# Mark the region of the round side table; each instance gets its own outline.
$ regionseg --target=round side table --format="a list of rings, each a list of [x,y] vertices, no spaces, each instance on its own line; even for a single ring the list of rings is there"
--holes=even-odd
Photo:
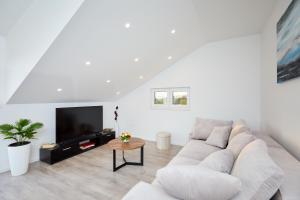
[[[112,140],[109,142],[108,143],[109,149],[110,147],[113,151],[113,170],[114,172],[123,167],[127,165],[131,165],[142,166],[144,165],[144,148],[145,142],[143,139],[137,138],[131,138],[131,140],[127,143],[122,142],[119,138],[115,138],[117,139]],[[129,162],[125,159],[124,152],[126,150],[132,150],[137,149],[139,148],[141,149],[140,154],[140,162]],[[118,166],[116,166],[116,150],[121,150],[124,163]]]

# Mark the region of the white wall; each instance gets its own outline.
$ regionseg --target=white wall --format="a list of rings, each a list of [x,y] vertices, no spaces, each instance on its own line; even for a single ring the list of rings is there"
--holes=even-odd
[[[4,99],[4,88],[5,90],[4,83],[5,85],[4,77],[5,79],[4,72],[4,68],[6,52],[5,47],[6,47],[5,42],[5,38],[0,35],[0,107],[2,103],[3,105]]]
[[[39,160],[39,148],[41,144],[46,143],[55,143],[55,108],[58,107],[86,106],[95,105],[104,105],[104,127],[108,127],[113,128],[114,126],[113,113],[113,109],[110,103],[65,103],[63,104],[33,104],[11,105],[5,105],[0,106],[0,124],[7,123],[12,123],[21,118],[28,118],[35,122],[37,121],[44,123],[44,127],[39,133],[37,136],[38,139],[32,141],[32,149],[31,162]],[[9,168],[7,153],[7,145],[13,142],[11,141],[6,141],[2,140],[2,136],[0,136],[0,173],[8,170]]]
[[[299,121],[300,113],[300,97],[299,93],[300,83],[300,78],[288,81],[281,84],[277,84],[277,60],[276,53],[277,43],[276,24],[288,6],[291,1],[289,0],[282,0],[277,2],[273,13],[266,25],[262,35],[262,88],[261,92],[262,100],[262,126],[263,130],[270,134],[281,143],[293,154],[300,160],[300,125]]]
[[[7,42],[6,81],[7,81],[6,92],[6,103],[16,90],[53,42],[81,5],[84,0],[52,0],[50,1],[35,1],[9,32],[6,38]]]
[[[120,105],[120,129],[130,131],[135,135],[151,140],[155,140],[155,134],[159,131],[168,131],[172,133],[172,143],[179,144],[185,143],[194,122],[196,116],[221,119],[237,119],[242,118],[246,120],[252,128],[257,129],[260,127],[260,37],[259,35],[245,37],[212,43],[200,48],[190,55],[176,63],[145,84],[119,100],[116,104]],[[187,86],[191,88],[191,109],[187,111],[152,110],[150,106],[150,89],[162,87],[180,87]]]

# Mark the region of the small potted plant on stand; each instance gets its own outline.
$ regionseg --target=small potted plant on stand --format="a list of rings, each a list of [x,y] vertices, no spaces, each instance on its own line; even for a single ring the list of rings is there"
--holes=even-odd
[[[37,132],[37,130],[43,127],[43,124],[38,122],[33,124],[29,119],[21,119],[14,124],[6,124],[0,125],[0,133],[5,137],[3,138],[16,141],[8,146],[8,153],[9,163],[11,171],[12,176],[16,176],[24,174],[28,171],[28,168],[30,156],[30,140],[35,139],[34,137]]]

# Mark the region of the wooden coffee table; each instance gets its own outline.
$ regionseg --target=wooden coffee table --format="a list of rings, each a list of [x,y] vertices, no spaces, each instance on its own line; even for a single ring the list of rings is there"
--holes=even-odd
[[[113,151],[113,170],[114,172],[123,167],[127,165],[130,165],[143,166],[144,162],[144,148],[145,142],[143,139],[137,138],[131,138],[130,142],[126,143],[122,142],[118,137],[117,139],[111,140],[108,144],[108,145]],[[124,151],[127,150],[132,150],[137,149],[139,148],[141,149],[140,154],[140,162],[129,162],[125,159],[124,155]],[[121,150],[124,163],[118,166],[116,166],[116,150]]]

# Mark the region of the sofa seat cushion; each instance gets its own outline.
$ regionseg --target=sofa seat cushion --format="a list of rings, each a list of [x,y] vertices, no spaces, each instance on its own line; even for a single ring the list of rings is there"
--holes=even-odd
[[[159,183],[164,189],[170,195],[179,199],[190,200],[228,200],[240,191],[241,185],[241,181],[237,178],[228,174],[227,174],[212,170],[208,168],[197,165],[195,166],[181,165],[183,166],[168,166],[157,171],[157,179]]]
[[[190,140],[183,148],[178,154],[179,155],[184,157],[189,158],[195,159],[201,161],[205,158],[210,154],[217,151],[221,150],[221,148],[220,148],[206,144],[205,141],[201,140]]]
[[[176,198],[174,198],[166,193],[163,189],[154,185],[149,184],[141,181],[132,188],[122,199],[123,200],[151,200],[155,199],[172,200],[176,200]]]
[[[268,150],[266,145],[263,140],[258,139],[248,144],[243,150],[242,150],[237,159],[232,170],[231,174],[237,177],[241,180],[242,184],[242,189],[240,193],[236,196],[235,196],[234,200],[247,200],[251,199],[256,200],[270,199],[276,192],[279,188],[283,180],[283,172],[274,162],[268,154]]]
[[[179,155],[176,156],[170,161],[168,165],[196,165],[200,163],[201,161],[191,158]]]
[[[230,173],[235,159],[233,154],[231,150],[227,149],[223,150],[212,153],[206,157],[203,161],[201,161],[199,165],[217,171],[224,173]]]

